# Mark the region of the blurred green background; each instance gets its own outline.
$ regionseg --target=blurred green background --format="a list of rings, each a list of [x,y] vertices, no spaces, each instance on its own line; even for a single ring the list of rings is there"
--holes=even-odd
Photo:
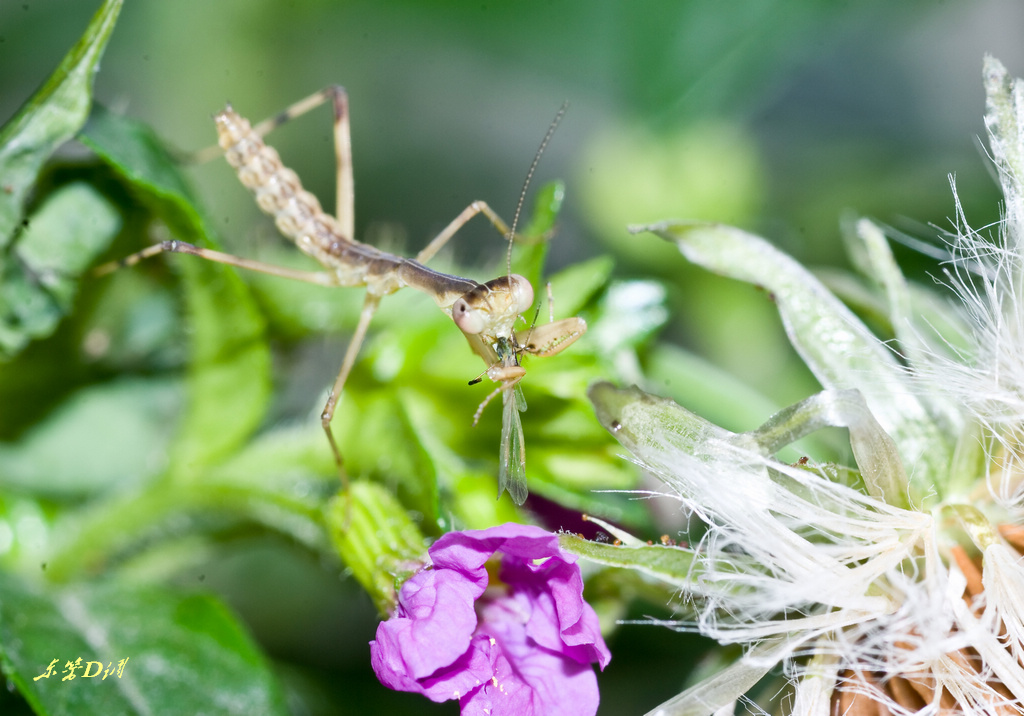
[[[631,236],[626,224],[673,218],[717,219],[760,233],[810,265],[843,266],[840,219],[847,211],[869,216],[920,238],[932,239],[954,213],[948,175],[953,173],[967,216],[976,227],[998,219],[998,194],[977,138],[984,136],[981,56],[994,53],[1017,76],[1024,74],[1024,5],[1010,0],[975,2],[853,2],[522,0],[516,3],[128,0],[95,83],[100,103],[149,123],[172,145],[191,151],[213,143],[212,114],[230,100],[243,115],[259,120],[331,83],[344,84],[351,97],[358,236],[398,236],[412,254],[473,199],[483,199],[510,218],[528,166],[551,118],[565,99],[571,107],[542,161],[537,179],[565,178],[569,193],[552,253],[552,269],[604,252],[616,256],[618,277],[660,278],[668,288],[673,315],[664,340],[689,348],[757,387],[780,406],[797,401],[816,388],[786,345],[770,302],[757,292],[705,276],[649,235]],[[357,710],[386,697],[396,710],[422,711],[428,705],[419,697],[389,694],[370,680],[365,645],[375,628],[371,607],[351,582],[338,583],[332,567],[295,557],[296,550],[270,540],[212,556],[202,578],[244,615],[269,652],[322,695],[324,714],[344,703]],[[0,5],[0,121],[6,120],[48,74],[83,30],[97,3],[80,0],[4,0]],[[602,713],[637,713],[652,707],[681,687],[692,638],[649,627],[628,627],[610,644],[616,657],[602,679]],[[252,257],[277,239],[222,161],[195,168],[194,178],[231,251]],[[332,203],[334,171],[329,112],[323,109],[275,132],[271,141],[327,207]],[[459,234],[452,251],[461,264],[496,266],[504,257],[501,239],[482,221]],[[42,395],[30,405],[1,405],[6,440],[18,435],[53,397]],[[897,248],[910,273],[926,281],[935,261]],[[335,355],[324,348],[323,376],[335,370]]]

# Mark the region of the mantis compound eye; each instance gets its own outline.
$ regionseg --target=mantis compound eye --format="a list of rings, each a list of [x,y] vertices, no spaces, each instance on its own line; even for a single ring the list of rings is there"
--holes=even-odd
[[[452,316],[454,321],[458,328],[466,334],[475,335],[480,333],[487,327],[487,321],[484,311],[478,308],[473,308],[465,298],[460,298],[452,305]]]
[[[510,293],[517,314],[522,314],[531,308],[534,302],[534,291],[529,281],[523,276],[517,274],[513,274],[508,277],[509,283],[508,289]]]
[[[471,290],[455,301],[452,306],[452,317],[457,326],[467,335],[476,335],[485,332],[502,331],[501,326],[505,325],[507,331],[517,317],[529,309],[533,305],[534,294],[531,284],[524,276],[513,274],[494,279]]]

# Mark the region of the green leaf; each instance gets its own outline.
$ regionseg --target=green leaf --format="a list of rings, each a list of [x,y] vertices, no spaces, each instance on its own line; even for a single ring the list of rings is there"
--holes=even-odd
[[[634,351],[640,343],[648,338],[668,320],[668,311],[665,305],[665,288],[653,281],[629,281],[612,284],[601,300],[600,318],[591,326],[592,340],[604,352],[613,357],[624,351]]]
[[[366,384],[359,390],[347,391],[342,409],[336,414],[333,425],[335,434],[344,456],[346,467],[352,474],[369,475],[395,486],[407,506],[427,516],[437,515],[439,511],[437,478],[432,460],[405,411],[395,386],[374,387]]]
[[[191,358],[188,379],[189,402],[171,453],[173,473],[218,461],[237,449],[261,422],[270,397],[270,353],[263,336],[264,323],[249,289],[230,267],[189,256],[171,256],[166,260],[181,271],[188,315]],[[216,245],[210,223],[202,216],[178,167],[153,133],[142,124],[98,108],[82,135],[82,142],[112,166],[133,191],[178,238],[200,245]]]
[[[706,452],[708,443],[729,443],[735,434],[711,423],[669,400],[646,393],[638,388],[620,389],[605,381],[592,385],[588,392],[599,421],[620,443],[641,460],[647,460],[651,454],[671,449],[690,455],[700,455]]]
[[[71,311],[80,275],[110,243],[120,229],[121,219],[114,207],[88,184],[76,182],[63,187],[49,197],[27,224],[5,260],[0,261],[0,355],[12,356],[33,340],[51,335],[62,318]]]
[[[892,440],[877,423],[857,391],[824,391],[776,413],[757,430],[734,434],[700,417],[671,401],[647,394],[637,388],[618,389],[608,383],[598,383],[591,387],[589,393],[600,423],[637,457],[652,466],[657,462],[651,458],[661,452],[677,450],[706,461],[716,450],[714,443],[729,444],[770,457],[786,446],[824,427],[844,427],[849,429],[851,447],[863,477],[856,486],[862,491],[904,510],[908,507],[907,477]],[[836,477],[846,477],[845,472],[837,472]]]
[[[220,602],[208,596],[178,594],[161,589],[118,584],[84,585],[58,590],[35,588],[6,573],[0,573],[0,659],[6,678],[15,685],[37,714],[78,716],[82,714],[144,714],[148,715],[195,713],[242,714],[287,714],[284,698],[260,652],[239,623]],[[55,661],[51,676],[37,679]],[[76,670],[65,666],[82,659]]]
[[[466,474],[468,470],[464,458],[451,448],[442,424],[437,415],[437,404],[419,390],[412,387],[398,387],[393,394],[393,398],[400,402],[410,434],[418,445],[422,447],[424,456],[431,466],[431,470],[420,470],[418,475],[425,498],[410,506],[423,510],[427,523],[438,523],[444,516],[440,501],[440,489],[452,490],[460,477]]]
[[[828,426],[848,428],[851,448],[863,478],[863,491],[892,505],[905,509],[909,509],[907,476],[893,440],[881,427],[868,409],[861,394],[855,390],[823,391],[776,413],[758,429],[744,433],[744,437],[751,438],[765,455],[772,455],[782,447],[812,432]]]
[[[549,237],[555,228],[555,224],[565,198],[565,183],[559,179],[547,183],[540,187],[535,195],[533,206],[533,212],[529,222],[520,233],[531,240],[543,240]]]
[[[569,266],[551,277],[552,295],[555,301],[555,318],[573,315],[580,311],[608,282],[614,268],[614,260],[608,256],[599,256]]]
[[[905,465],[914,465],[914,481],[930,490],[936,476],[948,465],[952,449],[943,432],[918,397],[905,372],[885,345],[878,339],[804,267],[760,238],[734,228],[716,224],[681,222],[665,222],[649,226],[631,228],[632,232],[650,231],[676,244],[687,259],[717,273],[763,287],[776,303],[791,342],[824,387],[840,389],[856,388],[863,394],[872,413],[895,441]]]
[[[58,147],[77,133],[87,118],[92,98],[93,78],[124,0],[107,0],[96,13],[83,35],[43,86],[29,99],[0,131],[0,172],[3,188],[0,192],[0,249],[8,244],[21,221],[25,202],[44,163]]]
[[[516,231],[518,251],[514,254],[512,267],[514,272],[526,277],[535,289],[535,305],[539,305],[543,294],[541,290],[544,266],[550,241],[554,235],[555,223],[565,197],[565,184],[560,180],[547,183],[539,189],[535,197],[531,219],[523,229]]]
[[[223,463],[205,469],[193,480],[163,480],[151,482],[143,490],[124,492],[66,516],[52,531],[53,537],[47,558],[47,574],[51,581],[65,581],[106,567],[148,541],[210,528],[208,517],[225,518],[251,522],[278,532],[317,553],[331,554],[323,514],[324,499],[335,490],[338,482],[321,434],[302,427],[264,432]]]
[[[168,440],[166,425],[172,422],[180,408],[180,383],[163,380],[123,379],[83,389],[61,404],[46,421],[34,427],[16,444],[0,444],[0,485],[39,495],[61,498],[81,497],[109,488],[127,488],[164,468]]]
[[[271,396],[270,353],[263,335],[264,324],[248,290],[237,275],[205,261],[183,263],[192,353],[187,381],[189,402],[172,450],[172,472],[218,461],[238,449],[261,423]]]
[[[140,202],[167,225],[173,234],[186,241],[195,242],[215,239],[214,233],[198,209],[198,203],[176,162],[153,131],[146,125],[136,120],[113,113],[97,104],[78,140],[113,168]]]

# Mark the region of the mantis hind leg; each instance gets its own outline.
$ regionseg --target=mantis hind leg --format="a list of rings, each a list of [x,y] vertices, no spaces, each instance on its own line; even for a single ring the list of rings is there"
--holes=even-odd
[[[251,128],[260,138],[288,122],[301,116],[331,100],[334,114],[333,130],[337,170],[335,216],[348,238],[354,238],[354,188],[349,113],[347,92],[340,85],[332,85],[298,101],[276,115],[260,122]],[[196,163],[201,163],[215,159],[222,154],[221,147],[214,145],[190,155],[189,160]]]
[[[380,296],[367,292],[358,323],[347,349],[339,372],[329,393],[327,401],[321,414],[321,423],[330,445],[344,490],[348,489],[349,484],[347,474],[343,467],[343,460],[331,427],[331,423],[340,397],[366,335],[370,323],[380,303]]]

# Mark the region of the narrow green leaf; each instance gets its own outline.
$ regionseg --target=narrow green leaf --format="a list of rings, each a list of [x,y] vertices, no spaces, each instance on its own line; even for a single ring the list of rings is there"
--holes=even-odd
[[[189,256],[169,256],[166,260],[182,274],[190,331],[191,360],[188,381],[189,401],[176,442],[171,451],[173,473],[218,461],[239,447],[261,422],[270,396],[270,355],[263,336],[264,322],[247,287],[230,267]],[[216,245],[212,229],[200,212],[178,167],[153,133],[142,124],[97,108],[82,136],[82,142],[112,166],[144,204],[180,239],[201,245]]]
[[[542,185],[535,194],[532,216],[528,224],[519,233],[531,240],[545,240],[553,231],[565,197],[565,181],[557,180]]]
[[[872,413],[895,441],[905,465],[914,465],[914,480],[929,485],[948,463],[952,449],[944,434],[915,393],[913,385],[891,351],[880,341],[804,267],[760,238],[734,228],[715,224],[679,222],[665,222],[649,226],[632,228],[633,232],[650,231],[676,244],[687,259],[717,273],[763,287],[776,303],[791,342],[825,388],[856,388],[863,394]]]
[[[288,714],[284,698],[260,652],[239,623],[220,602],[209,596],[182,595],[155,588],[117,584],[85,585],[58,590],[31,587],[10,574],[0,572],[0,663],[7,679],[16,686],[37,714],[77,716],[83,714],[143,714],[150,716],[204,713],[233,714]],[[45,675],[52,662],[52,675]]]
[[[7,245],[21,222],[25,202],[44,163],[58,147],[77,133],[87,119],[92,98],[93,78],[124,0],[107,0],[96,13],[83,35],[43,86],[29,99],[0,131],[0,174],[2,185],[0,192],[0,248]]]
[[[363,385],[361,393],[354,390],[347,393],[341,410],[336,413],[333,425],[335,436],[343,452],[346,467],[352,474],[369,475],[393,485],[407,507],[426,515],[438,515],[438,485],[433,462],[415,430],[394,387],[378,387],[372,390],[370,385]]]
[[[393,395],[400,402],[409,426],[409,433],[422,448],[425,457],[430,463],[433,469],[420,471],[417,476],[422,484],[421,491],[427,499],[421,501],[423,505],[431,508],[425,515],[427,523],[435,523],[442,518],[440,495],[441,485],[449,492],[468,471],[464,458],[451,449],[442,430],[443,426],[437,415],[438,405],[419,390],[408,387],[399,387]]]
[[[593,562],[607,566],[635,570],[681,589],[689,590],[698,575],[695,570],[694,550],[676,546],[654,545],[627,546],[595,542],[570,534],[561,534],[559,538],[560,546],[567,551]]]
[[[938,341],[939,345],[929,346],[924,337],[937,325],[923,322],[924,312],[912,303],[910,288],[893,255],[882,229],[867,219],[861,219],[855,223],[853,241],[859,241],[864,250],[865,263],[864,272],[875,280],[887,298],[889,315],[895,334],[899,340],[901,353],[906,356],[911,365],[926,365],[928,354],[934,354],[946,347],[944,341]],[[920,390],[922,401],[949,435],[959,436],[963,429],[962,406],[955,404],[941,386],[933,385],[928,389]]]
[[[646,716],[711,716],[725,709],[732,709],[748,690],[769,673],[787,652],[786,639],[776,638],[760,642],[739,660],[710,677],[702,680],[649,712]]]
[[[779,448],[826,426],[849,428],[850,445],[863,478],[863,487],[867,493],[892,505],[905,509],[910,508],[907,476],[892,438],[882,429],[868,409],[861,394],[855,390],[823,391],[776,413],[758,429],[743,434],[744,438],[752,439],[765,455],[775,454]]]
[[[687,469],[680,461],[680,453],[696,458],[698,462],[713,464],[724,459],[741,472],[742,454],[770,458],[782,448],[826,426],[849,427],[850,443],[863,475],[843,469],[821,466],[815,470],[841,484],[853,487],[860,492],[884,499],[889,504],[904,508],[908,501],[907,478],[892,441],[866,409],[862,397],[855,391],[825,391],[776,413],[757,430],[736,434],[709,422],[671,401],[648,394],[636,387],[620,389],[608,383],[596,383],[588,392],[599,421],[622,445],[652,470],[679,476]],[[781,474],[769,473],[789,491],[803,492]]]
[[[525,227],[516,230],[516,245],[518,249],[513,256],[513,271],[527,278],[536,291],[535,304],[539,306],[543,296],[542,287],[543,270],[550,242],[554,233],[555,223],[565,196],[565,184],[560,181],[553,181],[541,187],[536,195],[530,220]]]
[[[648,394],[638,388],[620,389],[609,383],[602,382],[592,386],[588,392],[599,421],[621,444],[642,459],[648,452],[648,448],[663,450],[670,447],[692,455],[700,454],[704,449],[705,444],[711,441],[728,443],[734,434],[709,422],[671,401]],[[672,443],[669,447],[663,442],[666,435],[671,437]]]

